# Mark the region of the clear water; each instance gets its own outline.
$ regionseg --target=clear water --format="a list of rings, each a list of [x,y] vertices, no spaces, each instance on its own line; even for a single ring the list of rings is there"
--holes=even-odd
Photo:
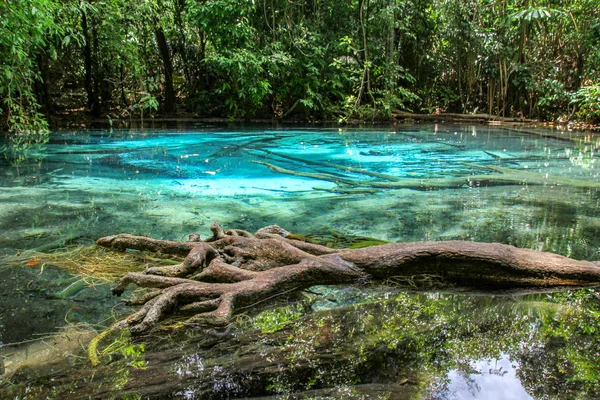
[[[395,241],[452,239],[501,242],[591,260],[600,259],[600,190],[553,182],[554,176],[599,183],[598,151],[600,138],[592,134],[541,130],[524,132],[490,127],[433,125],[368,129],[245,129],[210,126],[184,130],[145,130],[58,132],[33,158],[17,166],[0,162],[0,255],[5,259],[30,250],[54,251],[75,244],[90,244],[99,237],[120,232],[177,240],[195,232],[208,237],[208,226],[217,219],[225,226],[253,230],[275,223],[297,234],[329,235],[331,231]],[[349,301],[336,301],[333,307],[308,306],[312,311],[276,333],[257,333],[246,326],[238,334],[238,350],[251,352],[257,369],[248,369],[242,361],[228,360],[226,370],[216,368],[223,356],[191,340],[180,356],[197,364],[193,367],[162,359],[159,347],[149,350],[147,358],[157,360],[153,368],[135,372],[126,384],[140,391],[156,369],[175,376],[180,371],[179,390],[166,384],[160,390],[190,398],[225,398],[227,378],[254,375],[264,377],[263,392],[241,387],[238,381],[228,393],[264,395],[287,391],[316,390],[315,395],[334,396],[318,391],[333,386],[341,398],[353,398],[345,391],[368,390],[371,396],[400,388],[415,398],[488,398],[501,385],[507,398],[552,398],[552,390],[561,388],[585,397],[598,369],[581,367],[589,358],[573,360],[566,353],[598,354],[596,329],[589,315],[577,308],[579,303],[593,299],[593,291],[494,301],[493,322],[481,317],[485,301],[467,296],[427,297],[404,293],[386,306],[399,315],[413,308],[435,308],[437,315],[421,311],[414,315],[423,324],[420,331],[401,331],[402,321],[384,330],[385,311],[369,304],[356,306],[351,320],[341,315],[337,308],[366,297],[362,292]],[[59,268],[40,271],[39,266],[17,268],[0,260],[1,298],[0,343],[4,343],[3,353],[16,352],[11,343],[32,340],[69,323],[98,323],[110,317],[117,302],[109,296],[108,285],[86,287],[67,298],[52,296],[76,282]],[[339,332],[361,331],[350,344],[365,347],[362,358],[348,357],[349,345],[341,342],[331,356],[336,362],[321,356],[318,344],[299,354],[287,354],[284,336],[296,338],[295,348],[308,339],[300,334],[320,320],[329,318]],[[496,186],[465,182],[462,187],[433,190],[422,183],[427,179],[499,174],[482,167],[495,166],[547,176],[547,184],[537,185],[525,182]],[[322,376],[305,376],[306,384],[299,386],[268,374],[274,367],[258,355],[294,357],[298,365],[285,364],[283,377],[298,379],[293,371],[322,371]],[[368,185],[383,180],[345,167],[410,179],[413,188],[379,189]],[[590,325],[574,334],[580,347],[557,343],[567,335],[558,328],[573,315]],[[262,162],[297,172],[329,174],[326,179],[272,172]],[[552,377],[552,388],[543,393],[533,372]],[[498,336],[498,325],[520,332],[514,342]],[[559,360],[574,364],[575,382],[557,367]],[[206,391],[202,381],[218,375],[223,386]],[[380,303],[396,296],[381,288],[371,296]],[[246,341],[277,344],[278,354],[271,347],[247,349]],[[562,313],[540,311],[558,303],[572,311]],[[371,323],[389,336],[374,338],[367,324]],[[533,358],[545,360],[544,370],[535,371]],[[356,182],[354,187],[334,182],[338,177]],[[455,309],[468,308],[463,314],[443,308],[450,302]],[[489,338],[501,344],[492,349],[485,346]],[[368,365],[376,366],[381,373],[370,372]],[[525,313],[516,304],[529,304]],[[8,355],[4,364],[17,364]],[[113,387],[107,393],[116,393],[123,388]],[[476,343],[487,351],[475,351]],[[20,384],[33,385],[24,377]],[[332,295],[344,298],[343,290]],[[427,332],[442,334],[443,340]]]

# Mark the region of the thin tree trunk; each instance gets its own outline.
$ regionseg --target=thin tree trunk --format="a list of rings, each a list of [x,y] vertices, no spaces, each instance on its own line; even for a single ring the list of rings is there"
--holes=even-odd
[[[182,16],[186,8],[186,0],[178,0],[175,4],[175,22],[178,33],[179,41],[179,54],[181,55],[183,64],[183,70],[186,82],[186,91],[188,95],[193,95],[197,90],[196,82],[198,82],[198,77],[195,77],[192,71],[192,59],[191,55],[193,55],[191,48],[186,39],[186,35]]]
[[[365,22],[364,13],[365,2],[369,0],[359,0],[359,19],[361,28],[363,44],[363,55],[362,59],[363,63],[363,74],[362,74],[360,87],[355,106],[357,109],[361,104],[362,97],[367,93],[370,93],[370,73],[369,66],[368,47],[366,26]]]
[[[461,113],[465,113],[466,106],[462,88],[462,68],[461,57],[459,54],[458,61],[458,83],[459,95],[461,103]]]
[[[173,69],[170,51],[163,29],[159,27],[155,31],[155,35],[161,58],[163,62],[165,82],[164,95],[164,111],[167,113],[172,113],[175,109],[175,93],[173,85]]]
[[[98,55],[100,52],[98,32],[96,23],[93,23],[91,27],[92,43],[91,53],[92,57],[91,59],[92,63],[93,77],[93,87],[97,103],[96,111],[91,114],[98,119],[102,114],[101,106],[101,102],[107,100],[107,97],[103,97],[100,88],[101,77],[102,77]]]
[[[50,81],[48,59],[45,55],[39,54],[37,57],[37,62],[40,75],[40,79],[36,80],[35,89],[36,95],[38,102],[42,107],[42,111],[46,114],[51,114],[53,111],[53,105],[51,101],[50,92]]]
[[[525,60],[524,50],[527,37],[527,22],[525,18],[521,18],[520,31],[518,47],[517,61],[524,64]],[[524,5],[526,9],[529,8],[529,0],[526,0]]]
[[[98,118],[101,114],[101,109],[99,99],[95,87],[94,82],[93,53],[92,42],[90,37],[90,33],[87,16],[85,11],[81,10],[82,21],[82,31],[85,42],[83,48],[85,75],[85,88],[88,99],[88,110],[92,116]]]
[[[582,76],[584,75],[585,57],[581,47],[583,47],[579,44],[577,51],[576,72],[574,77],[573,90],[576,91],[580,89],[581,87]]]
[[[120,71],[120,82],[121,94],[122,100],[125,106],[125,107],[129,108],[129,104],[125,91],[125,67],[121,64]]]

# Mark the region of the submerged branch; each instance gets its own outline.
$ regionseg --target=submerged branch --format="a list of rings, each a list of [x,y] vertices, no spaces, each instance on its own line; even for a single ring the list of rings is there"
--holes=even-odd
[[[494,186],[507,185],[535,185],[566,186],[585,189],[600,189],[600,182],[553,176],[539,173],[519,170],[497,166],[483,166],[471,164],[464,164],[476,169],[482,169],[497,172],[493,174],[477,174],[459,177],[439,178],[431,178],[425,179],[394,177],[392,182],[389,175],[381,174],[386,177],[387,181],[374,181],[353,179],[330,174],[299,171],[292,170],[261,161],[252,161],[258,164],[264,165],[273,172],[331,182],[342,186],[341,190],[346,190],[345,187],[368,189],[407,189],[422,190],[449,189],[467,187],[478,185]],[[366,175],[375,176],[371,172],[353,168],[352,172]],[[327,189],[336,192],[337,189]],[[329,164],[330,167],[336,164]],[[342,165],[337,167],[344,168]]]
[[[309,165],[319,166],[321,167],[338,169],[342,172],[351,172],[373,177],[389,181],[397,181],[400,179],[398,177],[391,175],[380,173],[370,171],[360,168],[331,163],[314,161],[305,159],[267,150],[260,150],[262,152],[282,158],[302,163]]]
[[[595,189],[600,188],[600,182],[591,181],[555,176],[534,172],[519,170],[492,165],[482,166],[479,165],[467,164],[474,168],[484,169],[496,172],[509,177],[516,182],[519,181],[526,184],[535,185],[565,186],[577,188],[590,189]]]

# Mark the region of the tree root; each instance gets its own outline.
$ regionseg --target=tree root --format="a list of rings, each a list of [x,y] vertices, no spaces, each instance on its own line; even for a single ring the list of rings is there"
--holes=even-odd
[[[191,242],[171,242],[130,235],[118,235],[99,239],[97,244],[121,250],[130,249],[159,251],[163,253],[180,254],[185,248],[189,254],[181,264],[149,269],[144,273],[128,273],[118,281],[112,293],[120,296],[130,284],[159,290],[143,300],[144,304],[138,311],[116,324],[113,328],[129,326],[133,335],[144,333],[156,327],[160,321],[173,314],[192,314],[186,324],[193,326],[202,325],[220,326],[229,324],[233,315],[270,299],[282,293],[304,289],[314,285],[349,283],[364,279],[385,281],[390,278],[416,280],[420,277],[436,276],[436,286],[499,292],[527,291],[566,287],[600,286],[600,266],[598,262],[579,261],[557,255],[495,243],[479,243],[458,241],[438,242],[393,243],[357,249],[333,249],[291,238],[299,238],[277,226],[262,228],[253,235],[239,230],[224,231],[218,222],[211,227],[214,236],[202,242],[196,234]]]
[[[421,179],[397,177],[385,174],[371,172],[358,168],[350,167],[329,163],[302,160],[291,156],[286,156],[273,152],[267,152],[269,154],[314,166],[337,169],[340,173],[295,171],[262,161],[252,161],[255,163],[266,166],[272,172],[336,183],[338,187],[331,189],[323,189],[315,188],[315,190],[323,190],[338,193],[371,193],[368,191],[391,189],[436,190],[461,188],[481,184],[489,186],[512,185],[520,185],[524,184],[533,185],[567,186],[584,189],[600,189],[600,182],[561,177],[497,166],[483,166],[464,163],[472,168],[492,171],[492,174],[476,174],[460,177],[436,178]],[[356,179],[343,175],[346,171],[367,176],[378,178],[380,180]]]

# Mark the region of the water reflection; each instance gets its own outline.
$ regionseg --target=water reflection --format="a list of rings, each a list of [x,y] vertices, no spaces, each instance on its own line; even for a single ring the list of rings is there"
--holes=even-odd
[[[370,398],[429,399],[497,398],[597,398],[600,394],[600,369],[597,362],[600,345],[600,304],[597,291],[585,290],[517,297],[498,297],[398,292],[365,287],[330,289],[314,288],[305,300],[250,316],[242,316],[233,327],[221,332],[187,331],[174,336],[154,335],[143,340],[147,343],[142,370],[126,359],[116,359],[96,370],[77,358],[55,360],[52,371],[61,370],[61,363],[75,364],[68,376],[44,372],[43,366],[29,365],[30,372],[13,376],[11,385],[0,389],[0,394],[20,393],[27,384],[37,397],[51,390],[43,383],[52,378],[54,393],[60,393],[63,399],[77,398],[94,393],[86,383],[94,376],[95,391],[118,398],[129,395],[198,399],[263,398],[327,398],[350,399]]]
[[[245,338],[243,333],[235,339],[237,356],[233,358],[221,355],[219,359],[222,364],[209,375],[215,384],[211,389],[195,384],[187,388],[188,396],[195,392],[196,398],[227,398],[222,389],[237,396],[263,394],[270,392],[285,394],[296,393],[332,395],[337,390],[353,389],[354,395],[340,398],[359,398],[366,393],[402,391],[411,395],[405,398],[447,399],[464,398],[551,398],[560,393],[596,397],[599,376],[594,366],[596,353],[585,353],[592,348],[598,350],[598,335],[584,333],[597,330],[598,321],[586,320],[597,312],[568,304],[567,297],[576,297],[588,306],[594,302],[595,292],[581,291],[555,295],[538,295],[519,298],[502,298],[396,293],[388,301],[383,293],[363,293],[364,297],[376,302],[321,311],[315,314],[297,305],[264,313],[254,319],[263,333]],[[236,382],[258,380],[268,385],[259,389],[249,386],[231,385]],[[576,345],[561,339],[567,330],[580,339]],[[197,354],[183,358],[193,367]],[[586,371],[574,374],[577,364]],[[209,377],[201,374],[195,377],[201,381]],[[219,375],[225,365],[229,374]],[[211,359],[210,350],[204,355],[207,360]],[[579,327],[571,325],[578,319]]]
[[[510,360],[507,355],[502,355],[501,359],[472,361],[470,364],[471,371],[467,373],[457,370],[452,370],[448,375],[449,383],[443,392],[436,395],[435,398],[452,400],[457,399],[465,400],[470,399],[503,400],[518,400],[533,399],[526,391],[515,373],[520,367]]]

